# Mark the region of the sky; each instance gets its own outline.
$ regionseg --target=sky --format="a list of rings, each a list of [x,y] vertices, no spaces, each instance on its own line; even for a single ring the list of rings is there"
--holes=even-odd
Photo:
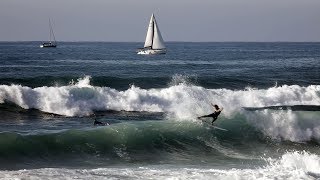
[[[40,0],[0,0],[0,41],[38,41],[49,40],[49,30],[48,19],[52,18],[53,26],[57,41],[95,41],[118,42],[143,42],[145,38],[148,24],[151,14],[154,13],[164,40],[169,41],[202,42],[223,42],[228,41],[261,42],[276,42],[280,41],[297,42],[303,41],[320,42],[320,0],[157,0]]]

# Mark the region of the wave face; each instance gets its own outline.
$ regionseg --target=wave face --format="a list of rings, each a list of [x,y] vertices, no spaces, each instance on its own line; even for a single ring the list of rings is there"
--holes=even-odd
[[[37,109],[44,112],[68,116],[87,116],[91,114],[95,111],[102,111],[113,110],[118,111],[163,112],[167,114],[169,119],[173,119],[177,121],[194,121],[197,116],[210,113],[212,111],[211,102],[224,107],[222,118],[230,120],[235,119],[239,115],[245,116],[247,122],[252,126],[260,130],[266,135],[276,139],[281,139],[298,142],[314,140],[319,141],[320,137],[320,127],[319,112],[294,112],[290,110],[276,111],[277,110],[247,111],[242,107],[259,107],[289,105],[320,105],[320,85],[313,85],[302,87],[297,85],[287,86],[273,87],[266,89],[252,89],[248,88],[244,90],[214,89],[207,89],[189,84],[178,79],[172,83],[170,87],[159,89],[142,89],[133,85],[128,89],[124,91],[120,91],[107,87],[98,87],[90,85],[90,77],[87,76],[67,86],[43,87],[32,88],[19,85],[0,85],[0,103],[10,102],[25,109]]]
[[[0,158],[2,163],[0,169],[11,169],[9,170],[48,167],[59,167],[62,165],[66,167],[99,167],[120,166],[128,164],[142,166],[146,163],[150,165],[168,164],[175,163],[176,165],[201,166],[212,166],[216,168],[239,168],[239,162],[245,162],[250,165],[261,166],[269,162],[269,158],[273,159],[283,155],[288,151],[288,147],[292,151],[298,151],[305,150],[309,152],[317,152],[318,146],[313,143],[305,143],[302,147],[295,143],[277,143],[269,139],[249,125],[243,122],[237,122],[235,127],[231,127],[235,124],[224,124],[229,131],[220,131],[205,125],[198,123],[191,122],[163,121],[141,121],[139,122],[131,122],[115,123],[110,126],[98,127],[98,128],[90,126],[83,128],[68,130],[45,130],[41,129],[24,132],[4,132],[0,133]],[[279,162],[270,161],[273,165]],[[26,164],[20,162],[27,162]],[[242,168],[249,168],[245,166]]]

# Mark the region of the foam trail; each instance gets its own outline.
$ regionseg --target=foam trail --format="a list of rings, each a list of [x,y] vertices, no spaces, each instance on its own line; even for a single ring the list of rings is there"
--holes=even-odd
[[[176,179],[177,176],[180,179],[237,179],[245,180],[266,179],[316,179],[320,178],[320,157],[317,155],[304,152],[293,152],[284,154],[280,159],[268,159],[268,166],[250,169],[238,169],[234,168],[225,170],[223,169],[192,168],[184,167],[183,168],[176,166],[171,168],[158,166],[130,168],[131,167],[121,168],[122,167],[114,168],[82,169],[68,169],[50,168],[26,170],[10,171],[0,171],[0,175],[7,179],[13,179],[17,178],[22,179],[48,179],[46,178],[55,179],[67,179],[71,178],[90,179],[104,179],[107,177],[111,179],[121,177],[125,179]]]

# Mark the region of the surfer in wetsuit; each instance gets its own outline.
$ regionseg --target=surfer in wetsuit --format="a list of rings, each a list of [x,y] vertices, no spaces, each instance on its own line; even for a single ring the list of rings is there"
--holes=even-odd
[[[211,117],[213,118],[212,123],[213,126],[213,122],[216,121],[219,115],[223,109],[222,106],[220,109],[219,106],[215,104],[214,106],[211,102],[211,104],[214,108],[215,109],[214,112],[208,115],[206,115],[198,117],[198,119],[204,118],[207,117]]]
[[[94,120],[94,124],[93,122],[94,126],[105,126],[110,124],[106,123],[103,123],[99,121],[95,118]]]

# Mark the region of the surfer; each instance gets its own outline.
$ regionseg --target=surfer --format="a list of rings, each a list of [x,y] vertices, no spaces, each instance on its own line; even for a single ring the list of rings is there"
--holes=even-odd
[[[99,121],[96,119],[94,119],[94,124],[93,122],[94,126],[98,125],[96,126],[105,126],[110,124],[106,123],[103,123]]]
[[[203,115],[205,116],[196,117],[199,119],[207,117],[211,117],[213,118],[212,123],[213,126],[213,122],[216,121],[219,115],[223,109],[221,106],[221,108],[217,105],[215,104],[214,106],[211,102],[211,104],[214,108],[214,112],[208,115]]]

